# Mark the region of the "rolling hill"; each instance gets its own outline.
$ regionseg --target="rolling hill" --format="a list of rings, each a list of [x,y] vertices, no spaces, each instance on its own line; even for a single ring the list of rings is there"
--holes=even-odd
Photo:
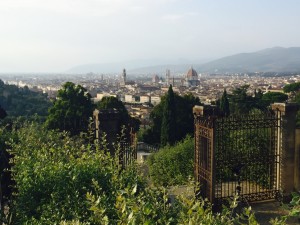
[[[215,72],[222,73],[264,72],[300,72],[300,47],[292,47],[288,48],[278,47],[274,47],[251,53],[241,53],[225,57],[205,63],[198,61],[197,62],[179,61],[171,63],[167,63],[156,60],[157,61],[149,60],[141,60],[117,63],[87,64],[74,67],[67,71],[67,73],[86,73],[90,72],[101,73],[121,73],[122,69],[126,68],[129,74],[152,74],[156,73],[161,74],[165,73],[166,69],[170,69],[172,74],[181,73],[185,73],[191,65],[200,73],[202,72],[215,73]]]
[[[223,72],[221,73],[230,72],[292,72],[300,72],[300,47],[283,48],[281,47],[274,47],[251,53],[243,53],[225,57],[210,62],[197,67],[198,72]]]

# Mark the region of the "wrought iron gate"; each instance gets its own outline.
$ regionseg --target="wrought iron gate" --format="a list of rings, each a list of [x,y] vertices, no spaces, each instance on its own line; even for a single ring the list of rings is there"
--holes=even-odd
[[[136,162],[137,158],[137,140],[136,133],[132,127],[129,134],[130,138],[130,142],[122,141],[120,143],[119,162],[123,169],[135,162]]]
[[[255,201],[273,199],[277,197],[281,189],[280,178],[280,171],[282,140],[281,118],[280,113],[274,113],[270,112],[243,116],[236,116],[224,117],[196,115],[195,120],[195,177],[200,186],[200,194],[215,204],[221,203],[237,194],[247,201]]]

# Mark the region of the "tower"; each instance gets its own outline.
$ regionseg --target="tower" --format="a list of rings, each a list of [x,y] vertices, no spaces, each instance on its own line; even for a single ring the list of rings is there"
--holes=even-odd
[[[122,78],[121,85],[125,86],[126,82],[126,72],[125,68],[123,69]]]
[[[166,71],[166,83],[168,87],[170,83],[169,79],[170,81],[170,71],[168,68]]]

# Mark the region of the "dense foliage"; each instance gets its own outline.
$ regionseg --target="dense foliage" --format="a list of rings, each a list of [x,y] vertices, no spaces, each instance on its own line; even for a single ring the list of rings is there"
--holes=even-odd
[[[300,104],[300,82],[296,82],[296,83],[289,84],[283,87],[284,92],[289,94],[289,99],[292,103],[293,102]],[[297,115],[297,122],[296,122],[298,127],[300,127],[300,110],[298,110]]]
[[[258,107],[257,104],[258,102],[256,98],[252,96],[247,93],[248,91],[249,85],[245,85],[240,87],[235,88],[232,92],[232,94],[230,97],[230,110],[231,114],[248,114],[251,110],[252,109]]]
[[[120,171],[117,162],[112,158],[106,155],[99,149],[92,149],[79,140],[74,140],[63,133],[57,133],[53,131],[48,131],[35,123],[31,123],[15,131],[16,140],[12,140],[10,144],[12,149],[11,152],[14,156],[12,172],[16,185],[17,194],[14,198],[14,204],[15,222],[21,224],[28,223],[51,224],[64,220],[73,220],[88,221],[92,214],[89,208],[89,204],[86,198],[86,193],[93,193],[96,191],[105,199],[106,213],[112,218],[117,217],[112,210],[116,196],[116,190],[123,189],[130,185],[136,185],[143,186],[134,170]]]
[[[134,166],[123,170],[119,167],[118,158],[112,158],[99,149],[92,149],[79,140],[75,140],[69,137],[64,133],[57,133],[53,131],[48,131],[36,123],[27,123],[12,132],[14,136],[10,141],[11,148],[10,153],[14,155],[12,171],[15,182],[15,193],[8,216],[0,218],[6,224],[112,224],[194,224],[205,223],[232,224],[243,219],[239,216],[232,216],[233,209],[224,208],[223,213],[214,215],[210,205],[201,200],[180,198],[171,203],[168,197],[168,192],[164,189],[156,189],[148,187]],[[247,220],[254,220],[254,215],[246,209]]]
[[[80,85],[76,85],[71,82],[66,82],[58,92],[57,99],[54,103],[53,107],[49,109],[49,114],[46,121],[47,127],[51,129],[58,129],[62,131],[68,131],[72,134],[77,134],[81,131],[85,131],[87,128],[89,123],[89,119],[92,115],[93,107],[91,100],[91,97],[87,90]]]
[[[7,115],[6,111],[4,111],[6,110],[2,108],[0,104],[0,119],[4,119]]]
[[[9,162],[10,156],[7,151],[8,146],[7,146],[6,142],[8,141],[11,136],[11,135],[7,127],[4,127],[0,128],[0,208],[1,210],[5,202],[9,201],[11,196],[12,191],[11,187],[12,183],[10,173],[10,166]]]
[[[1,223],[8,224],[127,224],[236,224],[257,224],[254,215],[250,209],[244,209],[238,215],[236,209],[239,199],[233,199],[230,209],[224,206],[221,212],[213,214],[212,207],[208,202],[192,197],[187,198],[183,196],[176,198],[171,203],[168,192],[164,189],[149,187],[138,173],[139,169],[134,166],[122,170],[118,163],[118,158],[113,158],[103,153],[102,149],[92,148],[77,139],[70,138],[66,133],[59,133],[45,130],[42,126],[34,122],[29,122],[12,130],[10,141],[10,153],[14,155],[12,171],[15,182],[15,194],[13,200],[10,204],[10,210],[8,215],[0,216]],[[291,213],[296,214],[299,210],[299,197],[294,199],[294,205]],[[188,138],[181,144],[192,142],[192,138]],[[285,220],[276,220],[277,224],[283,224]]]
[[[25,116],[27,117],[36,114],[40,116],[47,116],[48,112],[48,108],[51,106],[51,102],[47,99],[47,95],[38,92],[34,92],[30,90],[27,86],[20,88],[14,85],[9,85],[5,84],[1,79],[0,81],[0,104],[7,113],[8,116],[12,117],[21,116]]]
[[[166,95],[165,103],[163,107],[162,115],[161,134],[161,146],[163,146],[168,145],[166,144],[172,145],[175,143],[176,139],[176,127],[177,129],[176,122],[176,113],[175,100],[174,93],[172,87],[172,85],[170,85],[168,91]]]
[[[194,131],[194,119],[193,115],[192,110],[195,105],[201,105],[199,98],[194,97],[192,94],[187,94],[183,96],[179,96],[178,94],[174,93],[174,108],[176,112],[175,119],[175,123],[176,130],[170,130],[170,132],[173,132],[175,136],[175,142],[181,140],[186,137],[186,134],[193,135]],[[142,135],[142,141],[154,145],[159,145],[161,142],[161,134],[163,115],[164,108],[166,104],[167,99],[167,94],[162,97],[161,103],[154,107],[154,108],[150,115],[150,118],[152,121],[151,127],[144,131]]]
[[[99,110],[109,110],[114,109],[118,111],[120,115],[120,127],[124,126],[122,125],[128,126],[129,123],[131,127],[133,127],[136,131],[139,129],[140,121],[130,116],[125,106],[122,101],[118,100],[116,97],[110,96],[105,96],[96,104],[96,108]]]
[[[286,93],[295,93],[299,91],[300,89],[300,82],[295,82],[297,83],[292,83],[284,86],[283,91]]]
[[[238,87],[233,90],[231,94],[227,94],[225,89],[221,98],[217,101],[217,105],[218,105],[221,111],[225,116],[232,115],[243,115],[251,113],[254,109],[263,111],[267,111],[269,107],[272,103],[279,102],[284,102],[289,98],[286,94],[279,92],[267,92],[264,95],[260,89],[252,94],[248,93],[249,85],[243,85],[245,86]]]
[[[194,139],[189,136],[180,142],[179,142],[174,146],[166,146],[156,153],[150,155],[147,161],[149,168],[151,179],[156,185],[163,185],[165,186],[182,184],[187,183],[193,175],[193,169],[194,147]]]
[[[220,100],[220,109],[224,116],[229,116],[230,114],[230,109],[229,102],[226,89],[225,88],[222,96]]]
[[[123,118],[128,117],[128,112],[122,101],[118,100],[116,97],[110,96],[105,96],[96,104],[96,108],[101,110],[102,109],[116,109],[125,117]]]

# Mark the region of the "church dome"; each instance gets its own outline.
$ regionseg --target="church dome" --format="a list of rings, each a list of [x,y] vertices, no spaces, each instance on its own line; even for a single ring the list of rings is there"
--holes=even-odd
[[[188,71],[186,76],[188,79],[191,78],[198,78],[198,75],[196,71],[191,67]]]

